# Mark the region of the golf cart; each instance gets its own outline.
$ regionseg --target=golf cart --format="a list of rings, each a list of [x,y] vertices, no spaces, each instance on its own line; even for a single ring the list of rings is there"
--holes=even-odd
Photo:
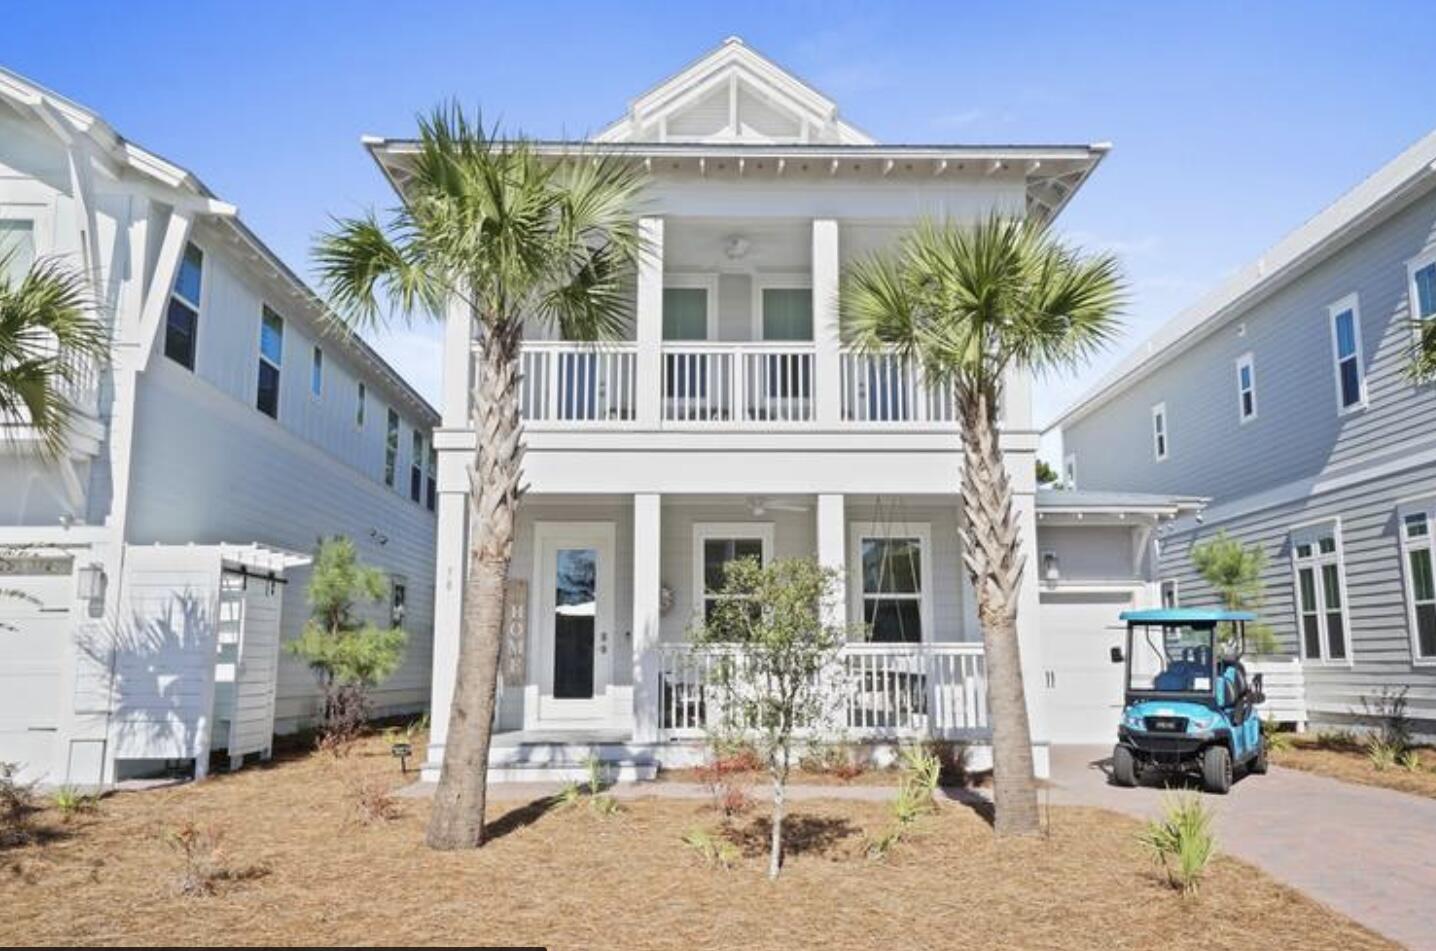
[[[1265,700],[1261,674],[1249,680],[1240,659],[1245,649],[1245,624],[1256,619],[1251,612],[1175,608],[1123,612],[1119,617],[1127,623],[1126,649],[1112,647],[1111,660],[1125,665],[1124,707],[1112,760],[1112,782],[1117,786],[1134,787],[1146,769],[1199,773],[1206,791],[1223,794],[1230,789],[1237,766],[1259,775],[1267,772],[1267,752],[1256,707]]]

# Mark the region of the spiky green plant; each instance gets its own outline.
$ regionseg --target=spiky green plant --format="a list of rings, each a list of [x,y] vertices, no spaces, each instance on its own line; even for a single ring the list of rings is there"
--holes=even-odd
[[[9,274],[10,253],[0,257],[0,429],[11,437],[19,427],[32,427],[43,455],[56,456],[63,452],[76,410],[69,393],[82,374],[91,373],[109,357],[109,333],[97,312],[84,275],[55,258],[39,258],[18,281]]]
[[[961,424],[963,517],[960,522],[965,567],[976,592],[986,658],[988,702],[993,728],[995,827],[999,834],[1037,834],[1040,829],[1030,730],[1017,643],[1018,596],[1024,573],[1020,520],[1000,441],[1004,383],[1011,371],[1040,372],[1074,367],[1112,340],[1118,330],[1125,289],[1113,256],[1084,254],[1060,241],[1039,223],[993,215],[971,226],[926,221],[903,238],[894,250],[858,259],[846,268],[839,299],[842,340],[860,353],[893,353],[914,362],[934,386],[952,395]]]
[[[1162,818],[1149,820],[1137,837],[1165,872],[1171,885],[1187,895],[1195,894],[1215,850],[1215,838],[1211,829],[1212,815],[1198,794],[1177,794],[1164,800]]]
[[[453,105],[419,118],[419,135],[402,180],[405,203],[382,220],[374,213],[339,221],[314,250],[321,284],[348,328],[364,328],[383,323],[385,310],[442,319],[451,311],[473,322],[478,353],[469,424],[477,436],[469,474],[470,550],[465,573],[459,654],[443,765],[426,836],[431,848],[478,847],[484,840],[487,767],[498,681],[504,589],[508,577],[523,479],[524,442],[519,399],[519,360],[525,320],[545,324],[566,340],[591,341],[620,337],[630,318],[629,278],[642,247],[635,213],[644,179],[643,167],[623,156],[573,153],[559,161],[543,155],[528,140],[503,138]]]
[[[66,821],[79,814],[94,810],[97,801],[94,796],[82,793],[75,787],[71,785],[63,785],[56,790],[52,796],[52,803],[62,817]]]
[[[696,853],[708,867],[726,870],[732,868],[738,861],[741,852],[735,845],[721,834],[698,828],[694,828],[686,832],[682,838],[683,844]]]

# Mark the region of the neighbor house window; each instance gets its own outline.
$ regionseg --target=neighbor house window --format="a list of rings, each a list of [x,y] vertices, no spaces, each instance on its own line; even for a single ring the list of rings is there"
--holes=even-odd
[[[362,429],[364,425],[366,416],[366,405],[367,395],[366,386],[363,381],[358,381],[357,386],[355,416],[355,427]]]
[[[407,596],[407,583],[405,579],[395,576],[391,581],[390,627],[402,627],[405,619]]]
[[[1247,353],[1237,359],[1236,366],[1236,376],[1238,399],[1239,421],[1244,423],[1256,417],[1257,413],[1254,361],[1253,354]]]
[[[1167,579],[1160,582],[1160,600],[1162,608],[1175,608],[1179,606],[1179,587],[1177,579]]]
[[[399,417],[396,411],[391,408],[387,413],[385,447],[384,484],[391,488],[395,485],[399,444]]]
[[[725,524],[697,524],[694,528],[694,589],[698,596],[695,608],[705,620],[711,618],[714,605],[722,601],[726,567],[729,563],[746,558],[755,559],[761,566],[771,561],[774,535],[772,523],[729,523]]]
[[[1063,479],[1067,488],[1072,489],[1077,489],[1077,459],[1075,454],[1070,454],[1065,457]]]
[[[1165,460],[1168,456],[1169,444],[1167,414],[1164,402],[1152,407],[1152,426],[1154,457],[1157,461]]]
[[[415,428],[412,434],[410,483],[409,488],[411,500],[417,503],[422,500],[423,478],[423,468],[427,455],[425,451],[425,440],[422,432]]]
[[[858,568],[857,600],[864,628],[870,641],[886,643],[918,643],[931,638],[929,600],[930,590],[930,530],[926,524],[854,525],[850,559]]]
[[[1332,337],[1339,411],[1344,412],[1358,409],[1365,405],[1366,399],[1361,359],[1360,320],[1357,299],[1354,294],[1329,307],[1332,329]]]
[[[324,369],[323,352],[317,345],[312,352],[311,375],[311,395],[316,398],[322,396],[323,386],[323,373]]]
[[[283,319],[267,307],[263,307],[262,313],[256,406],[260,411],[277,419],[283,348]]]
[[[1416,320],[1425,320],[1436,316],[1436,251],[1426,253],[1408,266],[1410,278],[1411,313]]]
[[[202,285],[203,253],[194,244],[187,244],[182,257],[166,313],[164,353],[167,357],[192,371],[195,365],[197,330]]]
[[[437,451],[431,447],[428,455],[426,489],[426,506],[429,511],[434,511],[436,507],[436,483],[437,461]]]
[[[1400,527],[1413,655],[1417,660],[1436,661],[1436,499],[1430,499],[1402,507],[1400,511]]]
[[[26,219],[0,219],[0,278],[7,282],[10,286],[15,287],[21,283],[33,264],[35,257],[34,223]]]
[[[1303,658],[1312,661],[1347,661],[1349,654],[1342,560],[1339,541],[1339,526],[1332,522],[1293,531],[1291,540],[1296,589],[1299,639]]]

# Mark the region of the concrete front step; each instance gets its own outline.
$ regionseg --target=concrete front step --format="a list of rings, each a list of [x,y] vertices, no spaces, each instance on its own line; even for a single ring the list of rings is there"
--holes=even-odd
[[[626,742],[529,741],[509,744],[495,744],[490,751],[489,781],[497,783],[518,782],[569,782],[589,779],[589,762],[597,760],[600,778],[605,782],[627,782],[653,780],[674,751],[670,745],[661,751],[657,745]]]

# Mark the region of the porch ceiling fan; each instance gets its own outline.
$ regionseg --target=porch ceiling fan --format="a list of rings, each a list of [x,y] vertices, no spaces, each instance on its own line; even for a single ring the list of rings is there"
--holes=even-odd
[[[810,505],[799,502],[787,502],[759,496],[751,496],[746,500],[753,516],[758,517],[770,512],[806,512],[810,510]]]

